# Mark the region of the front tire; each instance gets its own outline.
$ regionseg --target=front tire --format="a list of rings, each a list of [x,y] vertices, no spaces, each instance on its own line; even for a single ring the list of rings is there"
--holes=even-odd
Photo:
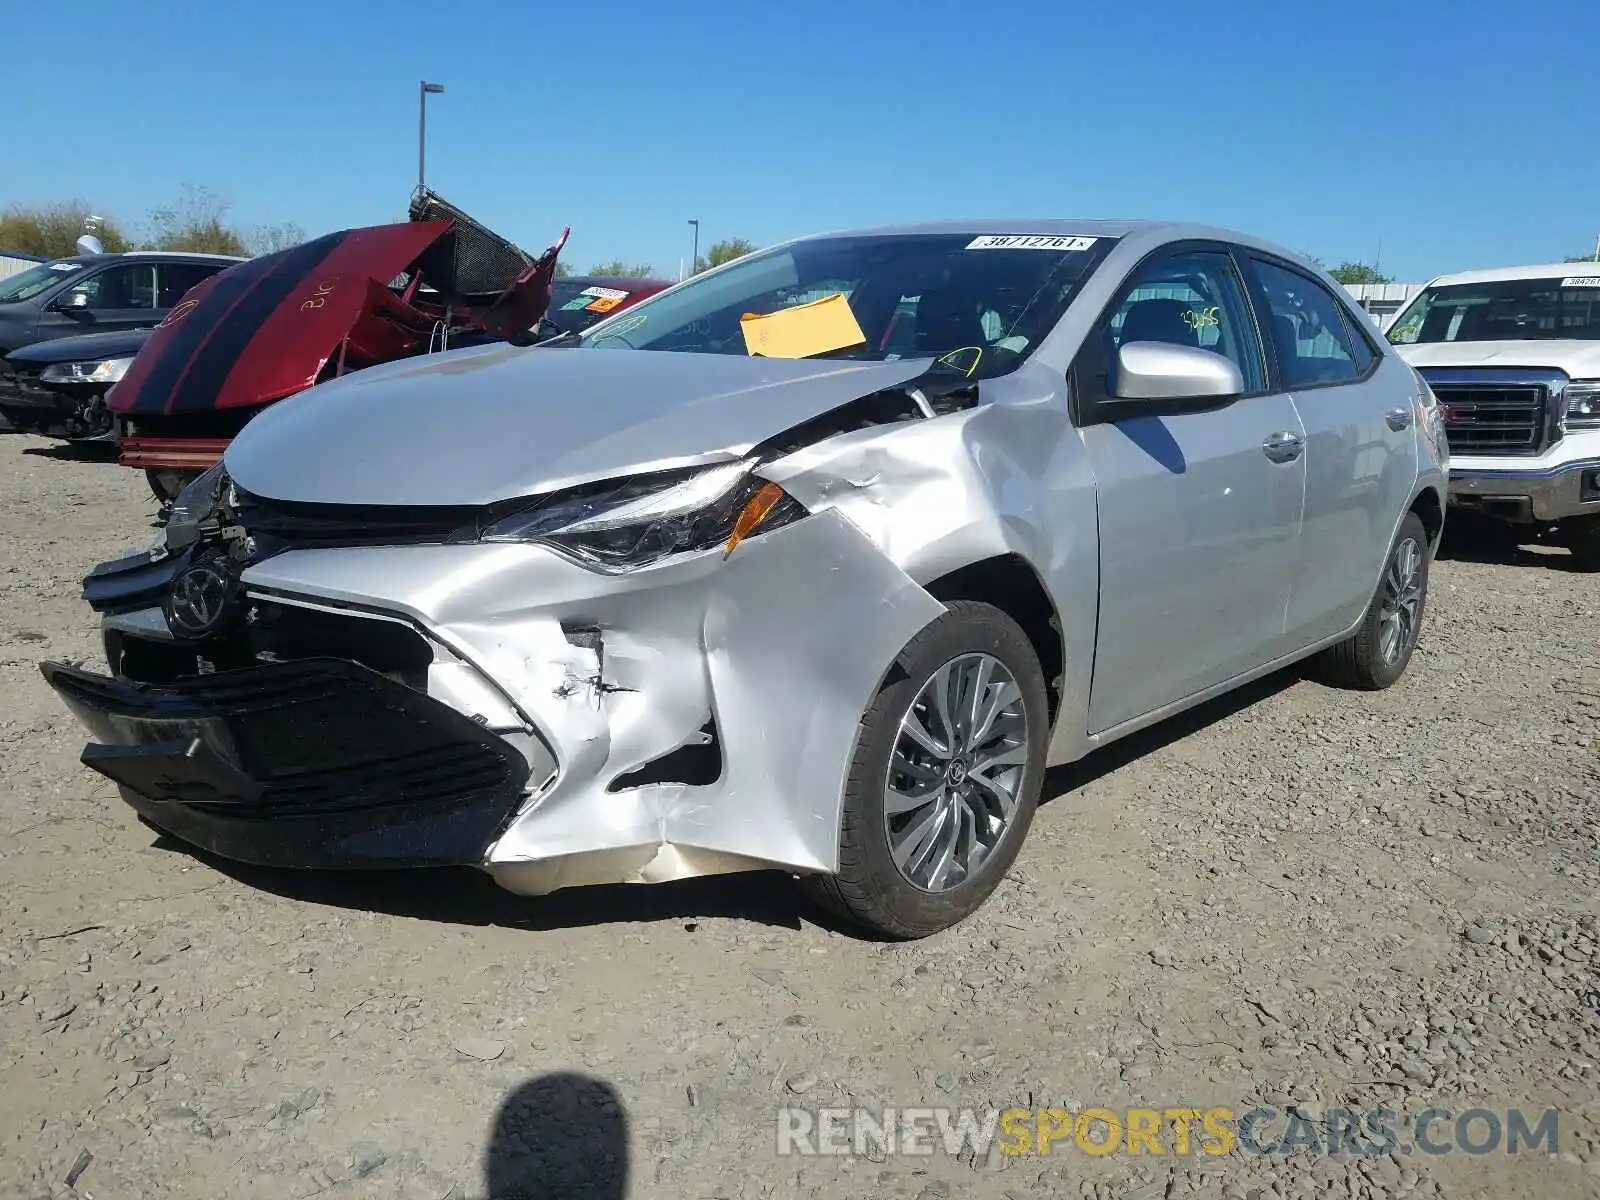
[[[1362,622],[1350,638],[1323,651],[1315,661],[1319,673],[1329,684],[1365,690],[1382,690],[1394,684],[1405,671],[1421,631],[1426,601],[1430,556],[1427,532],[1416,512],[1409,512],[1402,522],[1385,562],[1382,577]]]
[[[1026,633],[1000,609],[979,602],[955,601],[907,645],[863,717],[845,789],[836,875],[808,877],[803,884],[822,905],[876,934],[905,939],[928,936],[959,923],[981,907],[1010,868],[1031,824],[1042,785],[1049,731],[1048,702],[1042,669]]]

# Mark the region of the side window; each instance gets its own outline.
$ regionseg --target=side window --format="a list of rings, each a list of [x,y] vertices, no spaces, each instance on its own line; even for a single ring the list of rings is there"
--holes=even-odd
[[[176,306],[189,289],[229,264],[223,263],[163,263],[158,266],[159,291],[158,307],[165,309]]]
[[[1358,374],[1365,374],[1371,367],[1377,356],[1377,352],[1362,330],[1356,327],[1355,318],[1346,310],[1342,310],[1356,368]]]
[[[1253,263],[1269,308],[1279,366],[1286,388],[1353,381],[1366,369],[1358,363],[1337,300],[1319,283],[1301,274],[1258,259]]]
[[[1265,390],[1265,374],[1261,350],[1243,287],[1229,254],[1219,251],[1188,251],[1144,265],[1130,281],[1129,289],[1110,319],[1111,350],[1131,341],[1152,341],[1203,348],[1225,356],[1239,366],[1247,393]]]
[[[90,310],[154,309],[156,305],[156,283],[155,268],[151,263],[117,265],[101,271],[75,285],[71,290],[88,296],[86,307]]]

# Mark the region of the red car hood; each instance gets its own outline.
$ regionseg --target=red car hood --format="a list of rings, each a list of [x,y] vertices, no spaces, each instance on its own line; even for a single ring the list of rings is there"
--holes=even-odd
[[[547,305],[559,243],[537,261],[521,258],[523,270],[495,279],[496,291],[462,296],[456,284],[467,284],[466,272],[443,271],[458,278],[433,278],[428,264],[448,264],[455,256],[444,237],[466,219],[423,220],[338,231],[283,251],[254,258],[216,274],[191,290],[160,324],[106,399],[110,409],[133,416],[186,413],[263,406],[315,384],[332,356],[349,352],[358,367],[426,351],[432,339],[436,315],[401,298],[388,285],[405,271],[417,272],[451,302],[454,319],[472,318],[496,336],[507,337],[536,323]]]

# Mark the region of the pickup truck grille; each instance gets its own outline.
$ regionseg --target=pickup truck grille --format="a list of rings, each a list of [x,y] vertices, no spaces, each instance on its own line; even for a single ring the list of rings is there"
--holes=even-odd
[[[1546,449],[1548,390],[1544,384],[1512,386],[1434,383],[1431,387],[1439,403],[1450,450],[1454,454],[1535,455]]]

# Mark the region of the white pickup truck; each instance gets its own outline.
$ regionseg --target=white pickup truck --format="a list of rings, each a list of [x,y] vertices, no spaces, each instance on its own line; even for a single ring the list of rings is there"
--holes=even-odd
[[[1600,570],[1600,263],[1565,263],[1460,273],[1435,279],[1387,326],[1387,338],[1430,385],[1437,398],[1451,453],[1449,502],[1530,531],[1553,529],[1582,569]]]

